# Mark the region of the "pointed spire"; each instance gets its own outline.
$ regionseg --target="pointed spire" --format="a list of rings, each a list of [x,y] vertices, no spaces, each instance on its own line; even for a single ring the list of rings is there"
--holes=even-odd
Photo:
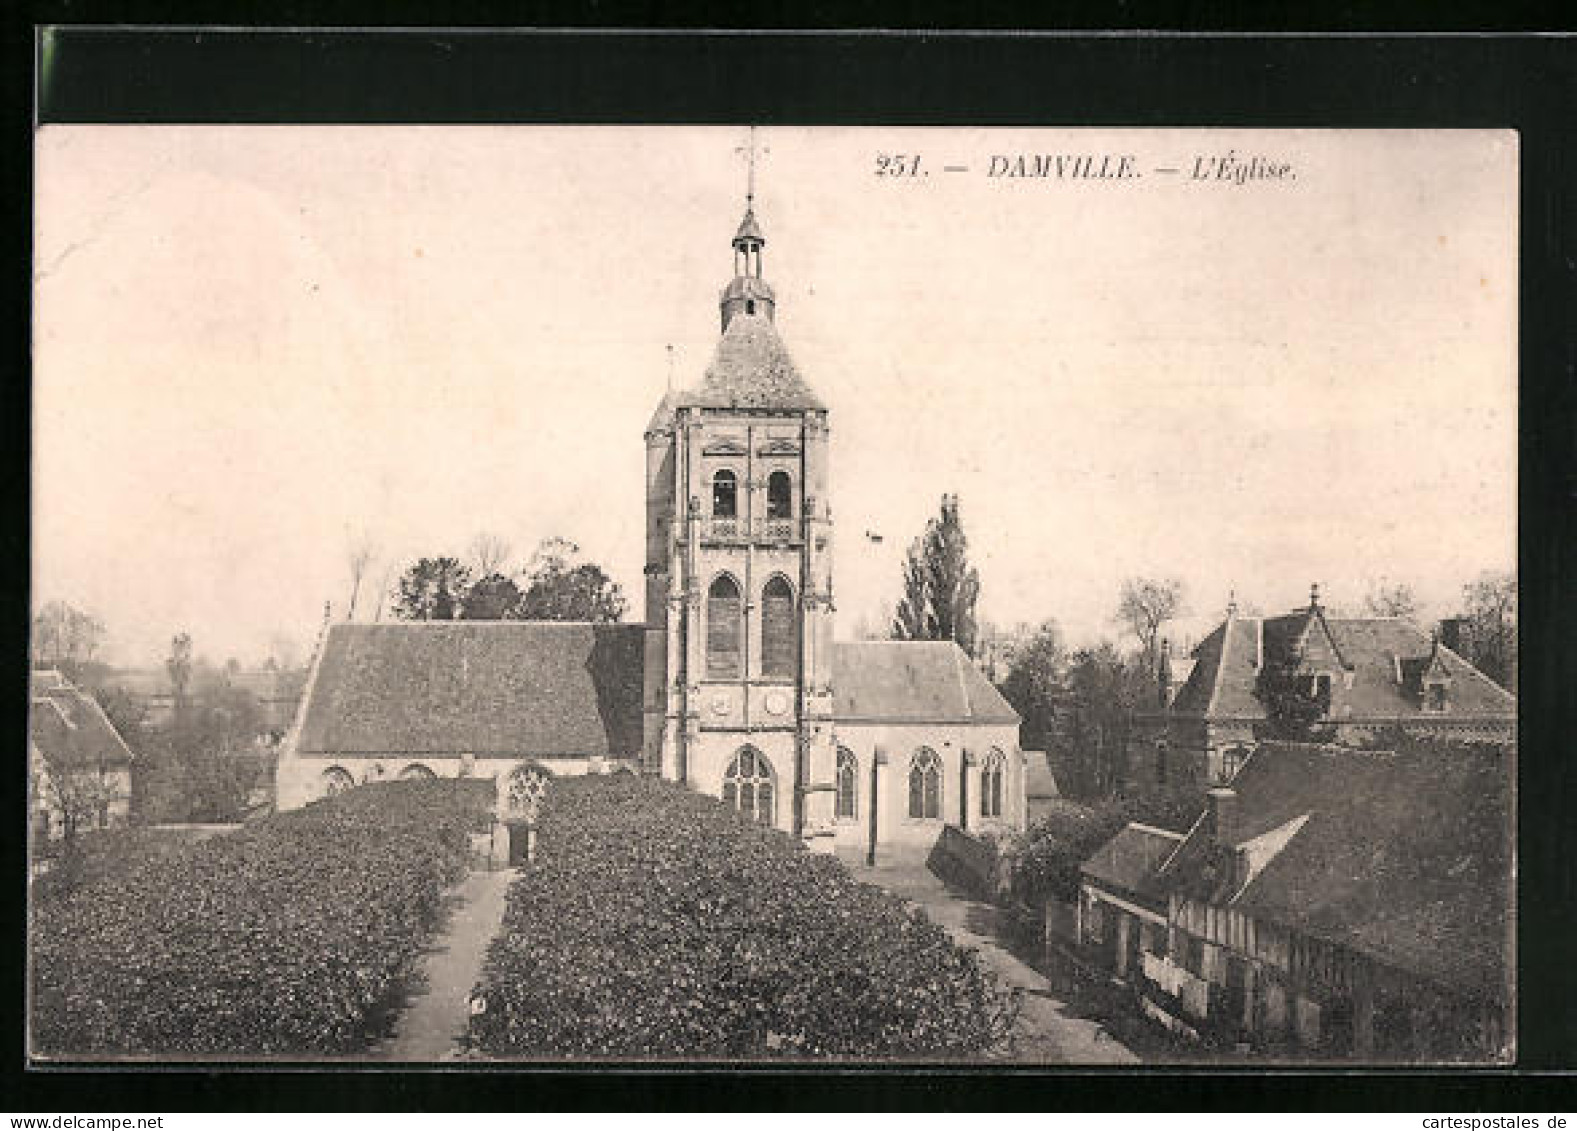
[[[765,282],[762,253],[766,240],[753,211],[755,188],[757,152],[755,128],[751,126],[748,146],[735,149],[746,156],[748,168],[745,213],[731,242],[734,252],[734,278],[725,289],[720,300],[722,328],[725,332],[736,314],[761,315],[772,321],[775,316],[775,297],[770,286]]]
[[[1309,611],[1314,612],[1320,609],[1319,599],[1320,595],[1319,582],[1312,582],[1310,588],[1310,598]]]

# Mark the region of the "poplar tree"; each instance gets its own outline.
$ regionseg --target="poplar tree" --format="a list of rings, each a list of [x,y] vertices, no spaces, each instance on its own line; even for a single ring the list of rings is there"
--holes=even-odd
[[[980,587],[978,573],[968,562],[967,541],[961,522],[957,495],[943,495],[939,515],[929,521],[925,533],[910,546],[904,566],[904,594],[896,608],[891,630],[893,640],[952,640],[973,658],[977,642],[976,608]]]

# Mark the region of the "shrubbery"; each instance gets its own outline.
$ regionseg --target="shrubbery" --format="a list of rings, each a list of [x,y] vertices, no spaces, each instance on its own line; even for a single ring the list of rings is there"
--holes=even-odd
[[[536,860],[512,886],[503,928],[491,947],[480,989],[486,1009],[473,1020],[473,1037],[485,1054],[538,1059],[565,1057],[906,1057],[930,1059],[978,1055],[1006,1045],[1017,1006],[973,952],[956,947],[942,929],[892,895],[853,880],[835,859],[809,853],[792,838],[746,821],[716,801],[659,780],[621,776],[555,780],[544,807]]]
[[[437,920],[445,888],[465,870],[470,830],[482,823],[493,798],[491,781],[399,781],[367,786],[294,812],[277,815],[233,833],[167,851],[132,854],[121,869],[107,868],[66,896],[36,903],[31,924],[33,1051],[47,1055],[159,1054],[170,1055],[324,1054],[355,1051],[364,1046],[377,1013],[389,1005]]]
[[[1039,908],[1049,900],[1071,901],[1077,898],[1081,865],[1132,820],[1186,833],[1202,807],[1196,802],[1164,798],[1153,799],[1117,798],[1089,807],[1073,804],[1036,820],[1025,833],[999,846],[1011,873],[1011,890],[1014,900]]]

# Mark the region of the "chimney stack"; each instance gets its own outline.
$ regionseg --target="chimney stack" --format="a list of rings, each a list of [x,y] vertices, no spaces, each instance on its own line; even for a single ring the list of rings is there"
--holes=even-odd
[[[1232,848],[1236,847],[1239,832],[1238,823],[1238,798],[1235,790],[1225,787],[1209,789],[1207,795],[1211,837],[1218,844]]]
[[[1460,654],[1460,648],[1463,625],[1463,618],[1447,618],[1439,622],[1438,637],[1439,643],[1453,652]]]

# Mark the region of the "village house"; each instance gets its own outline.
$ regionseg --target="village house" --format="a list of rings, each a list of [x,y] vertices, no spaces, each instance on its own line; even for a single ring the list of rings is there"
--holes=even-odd
[[[1129,793],[1202,795],[1211,786],[1228,782],[1260,740],[1274,729],[1277,694],[1297,693],[1310,704],[1310,726],[1324,732],[1320,738],[1346,745],[1360,745],[1393,733],[1466,741],[1515,742],[1516,699],[1452,650],[1441,637],[1398,617],[1331,617],[1322,606],[1315,586],[1308,607],[1272,618],[1239,615],[1235,601],[1229,603],[1225,619],[1195,647],[1186,681],[1173,693],[1167,663],[1162,664],[1162,679],[1169,682],[1154,709],[1135,712],[1127,749],[1124,787]]]
[[[1509,749],[1492,745],[1451,743],[1435,737],[1384,750],[1297,743],[1264,743],[1248,756],[1229,786],[1211,789],[1206,810],[1186,834],[1131,824],[1095,853],[1082,868],[1077,927],[1078,941],[1137,992],[1145,1012],[1178,1032],[1267,1048],[1397,1062],[1504,1060],[1510,1041],[1512,922]]]
[[[121,826],[129,821],[134,755],[96,701],[56,670],[36,670],[30,675],[29,748],[29,820],[34,836],[50,841],[66,835],[68,823],[77,831]]]
[[[764,236],[749,204],[732,242],[735,274],[719,297],[721,339],[699,385],[665,394],[646,428],[645,624],[605,626],[501,622],[334,625],[321,639],[298,716],[282,746],[277,778],[278,805],[287,809],[358,782],[392,776],[598,772],[624,766],[682,783],[825,851],[883,845],[926,851],[949,822],[969,831],[1014,831],[1025,827],[1025,757],[1019,746],[1019,717],[954,641],[839,641],[833,637],[833,534],[828,410],[797,369],[776,329],[776,295],[761,273]]]

